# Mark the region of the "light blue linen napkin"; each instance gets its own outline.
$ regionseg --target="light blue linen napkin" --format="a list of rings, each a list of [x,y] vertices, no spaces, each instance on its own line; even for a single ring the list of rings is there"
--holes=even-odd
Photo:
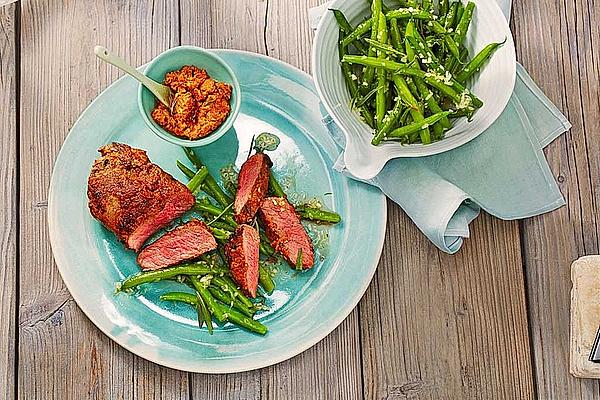
[[[517,78],[513,94],[505,110],[495,123],[477,138],[458,148],[441,154],[419,158],[392,159],[376,177],[365,182],[378,187],[392,200],[400,205],[421,231],[439,248],[448,253],[455,253],[461,248],[464,238],[469,238],[469,224],[477,217],[481,208],[500,219],[516,219],[529,217],[553,210],[565,204],[542,150],[546,145],[571,127],[566,118],[551,102],[535,84],[521,65],[517,65]],[[343,149],[346,139],[330,116],[324,113],[324,121],[333,136]],[[316,26],[317,17],[327,10],[326,4],[310,11],[311,26]],[[500,0],[499,4],[508,18],[510,14],[510,0]],[[352,176],[345,169],[341,155],[333,168]]]

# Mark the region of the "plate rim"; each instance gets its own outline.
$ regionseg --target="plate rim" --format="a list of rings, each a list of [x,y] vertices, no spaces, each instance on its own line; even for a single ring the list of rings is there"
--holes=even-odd
[[[128,79],[126,74],[103,88],[81,112],[69,130],[54,161],[48,193],[47,223],[49,232],[49,237],[53,258],[61,277],[71,296],[79,308],[95,327],[114,342],[133,354],[156,364],[182,371],[197,373],[224,374],[250,371],[274,365],[292,358],[302,353],[315,345],[326,337],[341,324],[356,307],[366,292],[373,278],[380,260],[383,248],[387,226],[387,203],[385,195],[381,191],[377,194],[380,204],[376,209],[381,210],[379,216],[384,222],[379,232],[380,239],[376,249],[377,256],[375,262],[369,268],[368,277],[347,306],[341,309],[326,327],[314,335],[307,335],[307,340],[285,352],[255,361],[254,360],[232,363],[230,368],[210,368],[203,364],[199,366],[195,364],[181,365],[176,362],[171,362],[158,355],[142,353],[117,337],[113,334],[95,318],[94,308],[80,305],[86,303],[73,296],[72,283],[70,279],[64,279],[68,274],[63,274],[62,264],[67,262],[62,254],[58,253],[55,249],[59,235],[57,226],[52,215],[55,207],[54,201],[56,165],[74,128],[79,124],[85,112],[95,104],[103,93],[110,87],[123,79]],[[300,75],[314,84],[313,78],[307,73],[292,65],[265,55],[241,50],[212,48],[205,50],[221,53],[237,54],[244,57],[256,57],[268,63],[275,63]]]

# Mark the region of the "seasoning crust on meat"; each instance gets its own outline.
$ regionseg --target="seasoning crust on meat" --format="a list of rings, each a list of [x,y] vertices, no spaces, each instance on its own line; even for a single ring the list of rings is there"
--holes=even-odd
[[[263,153],[257,153],[248,158],[241,168],[238,177],[238,189],[233,207],[235,220],[239,223],[248,223],[253,219],[268,191],[270,168],[272,163],[269,157]]]
[[[128,248],[138,251],[149,236],[183,214],[193,206],[195,200],[188,188],[149,160],[145,151],[119,143],[112,143],[99,149],[101,156],[93,164],[89,178],[87,191],[90,213],[116,235]]]
[[[312,242],[305,230],[294,208],[285,198],[277,197],[267,197],[263,201],[259,210],[259,215],[264,224],[266,234],[274,248],[281,254],[290,265],[295,266],[299,258],[299,253],[302,249],[302,269],[310,269],[314,264],[314,251]]]
[[[230,240],[225,246],[225,253],[229,264],[232,277],[245,293],[253,298],[256,297],[259,277],[259,252],[260,238],[258,232],[253,227],[243,224],[238,227]]]

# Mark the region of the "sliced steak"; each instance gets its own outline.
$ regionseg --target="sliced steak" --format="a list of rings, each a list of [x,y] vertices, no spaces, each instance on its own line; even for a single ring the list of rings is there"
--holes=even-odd
[[[248,222],[253,219],[268,191],[270,168],[272,164],[268,156],[262,153],[256,153],[247,160],[242,166],[238,178],[238,189],[233,207],[235,220],[240,224]]]
[[[259,215],[264,225],[266,234],[274,248],[280,253],[291,266],[295,266],[297,262],[300,249],[302,249],[302,269],[310,269],[314,263],[314,252],[312,242],[301,222],[293,207],[285,198],[275,197],[269,197],[264,199],[259,211]]]
[[[243,224],[238,226],[234,234],[230,240],[225,246],[225,253],[229,263],[232,277],[245,293],[254,298],[257,292],[259,273],[259,250],[260,238],[258,232],[253,227]]]
[[[112,143],[99,149],[102,156],[94,162],[88,180],[88,188],[87,192],[91,214],[116,235],[128,248],[138,251],[146,240],[155,232],[183,214],[193,206],[195,200],[188,188],[149,160],[145,151],[118,143]]]
[[[216,249],[217,245],[216,240],[205,223],[196,219],[194,219],[166,233],[154,242],[143,249],[138,255],[137,260],[143,270],[155,270],[175,265],[188,260],[194,259],[209,251]]]

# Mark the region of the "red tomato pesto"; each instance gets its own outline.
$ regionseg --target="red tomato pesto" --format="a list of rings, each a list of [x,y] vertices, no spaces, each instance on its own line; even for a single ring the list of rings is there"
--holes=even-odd
[[[153,119],[166,130],[177,137],[193,140],[205,137],[217,129],[226,119],[230,111],[230,101],[232,89],[229,84],[212,80],[204,69],[187,65],[178,70],[167,73],[164,80],[164,84],[170,87],[174,92],[174,96],[171,110],[158,101],[151,114]]]

